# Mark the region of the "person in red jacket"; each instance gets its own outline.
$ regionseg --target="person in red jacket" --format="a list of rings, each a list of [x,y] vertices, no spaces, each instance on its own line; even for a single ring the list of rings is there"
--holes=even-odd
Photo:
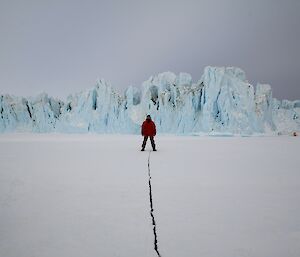
[[[154,141],[154,137],[156,134],[156,128],[155,124],[152,120],[150,115],[147,115],[146,119],[143,123],[141,129],[141,133],[144,138],[141,151],[144,151],[145,149],[146,143],[148,139],[149,136],[150,138],[151,144],[154,152],[155,151],[156,151],[155,143]]]

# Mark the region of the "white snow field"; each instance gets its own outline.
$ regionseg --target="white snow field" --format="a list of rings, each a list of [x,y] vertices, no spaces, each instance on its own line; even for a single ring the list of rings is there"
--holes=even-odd
[[[284,136],[280,137],[192,137],[160,136],[156,138],[158,152],[150,152],[150,141],[145,152],[139,152],[142,138],[138,136],[51,134],[1,134],[0,139],[0,257],[112,257],[116,256],[141,257],[155,256],[186,257],[300,257],[300,138]],[[151,174],[151,192],[153,208],[150,213],[149,180],[148,170]],[[154,219],[158,250],[154,249],[154,234],[152,219]]]

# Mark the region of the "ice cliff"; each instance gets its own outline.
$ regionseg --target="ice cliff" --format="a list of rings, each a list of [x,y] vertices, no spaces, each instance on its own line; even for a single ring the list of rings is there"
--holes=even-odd
[[[197,83],[193,83],[190,75],[182,72],[177,76],[171,72],[167,72],[151,77],[139,88],[129,87],[123,96],[119,95],[105,80],[98,80],[94,88],[68,97],[66,101],[57,100],[45,94],[30,98],[23,98],[6,95],[0,95],[0,132],[69,132],[126,133],[139,133],[140,126],[147,113],[151,115],[157,126],[158,133],[194,134],[203,133],[220,133],[243,134],[264,133],[285,134],[294,131],[300,131],[300,100],[294,101],[284,100],[280,101],[272,97],[272,91],[270,85],[258,84],[255,89],[246,79],[245,73],[240,68],[226,67],[206,67],[201,78]]]

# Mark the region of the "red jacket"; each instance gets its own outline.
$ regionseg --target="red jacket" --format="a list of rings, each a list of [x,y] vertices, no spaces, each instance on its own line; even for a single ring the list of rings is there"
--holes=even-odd
[[[145,120],[142,125],[142,127],[141,132],[142,136],[155,136],[156,134],[156,128],[155,123],[151,120]]]

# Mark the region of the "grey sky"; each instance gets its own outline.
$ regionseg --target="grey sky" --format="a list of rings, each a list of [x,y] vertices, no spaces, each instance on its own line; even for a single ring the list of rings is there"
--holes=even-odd
[[[190,73],[196,82],[201,76],[206,65],[224,66],[238,66],[245,70],[248,80],[253,84],[259,82],[271,84],[274,96],[279,98],[300,99],[300,49],[300,0],[186,0],[182,1],[172,0],[153,0],[149,1],[137,0],[121,1],[79,0],[0,0],[0,93],[9,93],[26,96],[35,95],[44,91],[54,96],[64,97],[70,93],[77,92],[93,86],[97,78],[104,78],[116,88],[122,89],[130,85],[140,86],[141,82],[160,72],[167,71]]]

